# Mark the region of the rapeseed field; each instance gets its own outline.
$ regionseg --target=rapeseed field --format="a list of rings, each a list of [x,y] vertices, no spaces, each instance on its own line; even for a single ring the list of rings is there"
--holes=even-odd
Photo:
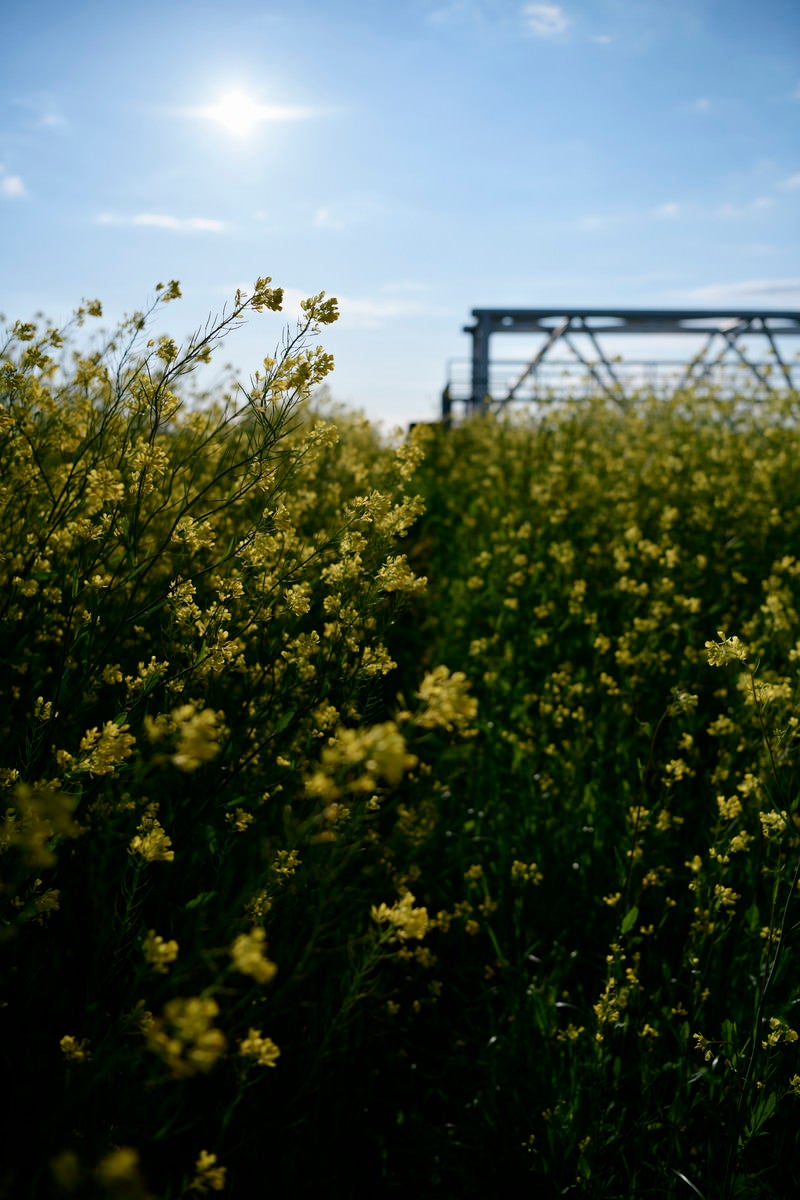
[[[319,390],[334,363],[316,339],[337,316],[336,301],[319,294],[246,384],[233,378],[204,392],[200,372],[241,318],[258,312],[279,331],[282,291],[264,278],[186,343],[149,333],[154,312],[181,297],[177,282],[159,285],[153,305],[110,334],[87,336],[102,307],[85,301],[67,330],[19,322],[9,331],[0,363],[0,638],[4,703],[0,712],[2,1044],[7,1102],[0,1196],[150,1198],[286,1195],[323,1187],[330,1196],[786,1197],[799,1191],[800,1048],[798,748],[800,744],[800,404],[796,393],[692,391],[583,399],[384,437],[361,416],[337,410]]]

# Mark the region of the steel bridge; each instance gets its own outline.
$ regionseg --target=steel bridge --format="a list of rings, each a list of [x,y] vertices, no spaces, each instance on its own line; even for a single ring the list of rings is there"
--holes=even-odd
[[[594,389],[618,400],[623,388],[640,387],[677,389],[711,383],[741,387],[743,374],[765,391],[800,386],[800,364],[795,353],[790,358],[782,339],[800,336],[800,312],[752,310],[574,309],[488,309],[472,309],[474,323],[463,328],[472,338],[471,360],[451,360],[442,400],[442,421],[450,421],[455,405],[463,405],[467,413],[520,401],[583,394]],[[605,352],[599,338],[622,335],[692,335],[703,342],[690,359],[625,359]],[[500,334],[539,335],[537,347],[525,360],[493,359],[490,354],[491,339]],[[569,358],[556,357],[561,349],[569,351]]]

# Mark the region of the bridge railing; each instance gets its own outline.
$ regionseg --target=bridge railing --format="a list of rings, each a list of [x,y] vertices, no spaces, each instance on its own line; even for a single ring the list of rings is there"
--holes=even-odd
[[[800,331],[800,313],[793,312],[620,309],[472,309],[474,323],[463,330],[472,337],[472,358],[452,361],[442,400],[442,419],[449,420],[455,404],[477,411],[487,404],[497,406],[598,392],[615,399],[632,390],[712,386],[724,392],[748,387],[751,393],[799,388],[800,364],[794,351]],[[490,350],[498,335],[522,335],[533,344],[526,360],[494,357]],[[690,350],[700,342],[695,354],[685,353],[683,357],[659,358],[651,353],[633,359],[611,352],[611,345],[620,341],[646,350],[677,347]]]
[[[758,382],[739,364],[718,364],[693,386],[691,379],[687,382],[687,364],[668,360],[627,360],[614,362],[616,380],[601,382],[584,367],[569,360],[551,360],[541,364],[535,375],[528,376],[509,398],[514,383],[526,366],[525,360],[495,360],[491,365],[488,390],[482,406],[497,410],[522,404],[545,403],[598,394],[618,393],[624,396],[643,390],[667,395],[687,386],[711,388],[722,397],[743,393],[752,394]],[[474,408],[472,392],[471,361],[455,359],[448,364],[446,395],[451,408]],[[759,364],[767,380],[774,379],[779,386],[786,387],[786,379],[775,365],[767,362]],[[800,391],[800,364],[791,364],[793,386]]]

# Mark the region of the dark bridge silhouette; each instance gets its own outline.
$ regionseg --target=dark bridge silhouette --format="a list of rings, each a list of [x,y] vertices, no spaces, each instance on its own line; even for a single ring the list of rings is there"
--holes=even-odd
[[[472,336],[471,374],[464,379],[457,360],[450,364],[447,383],[442,396],[442,420],[449,421],[455,404],[463,404],[467,411],[579,389],[582,370],[583,390],[588,386],[618,397],[623,383],[654,384],[661,378],[675,388],[693,386],[719,377],[721,371],[735,367],[753,377],[765,390],[797,386],[800,369],[778,345],[786,336],[800,336],[800,312],[752,310],[577,309],[490,309],[472,309],[474,323],[463,329]],[[688,334],[705,338],[699,351],[687,363],[674,360],[617,360],[605,353],[599,339],[603,335]],[[491,358],[490,341],[497,334],[542,334],[540,346],[526,362]],[[554,357],[561,346],[572,353],[569,359]]]

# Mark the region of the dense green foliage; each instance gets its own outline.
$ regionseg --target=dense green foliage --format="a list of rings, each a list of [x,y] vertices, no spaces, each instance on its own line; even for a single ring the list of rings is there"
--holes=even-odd
[[[794,1149],[800,1101],[798,942],[798,673],[800,666],[800,449],[797,397],[631,396],[618,405],[588,400],[509,419],[486,416],[389,440],[352,414],[323,415],[310,396],[332,363],[308,338],[335,317],[335,302],[310,298],[301,324],[249,384],[207,397],[190,374],[246,311],[280,308],[281,292],[262,281],[182,349],[168,338],[147,342],[146,318],[137,313],[106,346],[70,355],[62,333],[16,325],[0,367],[2,714],[2,1050],[10,1105],[0,1195],[171,1199],[215,1192],[239,1198],[314,1186],[337,1196],[493,1194],[501,1171],[516,1193],[610,1197],[782,1197],[800,1186]]]

